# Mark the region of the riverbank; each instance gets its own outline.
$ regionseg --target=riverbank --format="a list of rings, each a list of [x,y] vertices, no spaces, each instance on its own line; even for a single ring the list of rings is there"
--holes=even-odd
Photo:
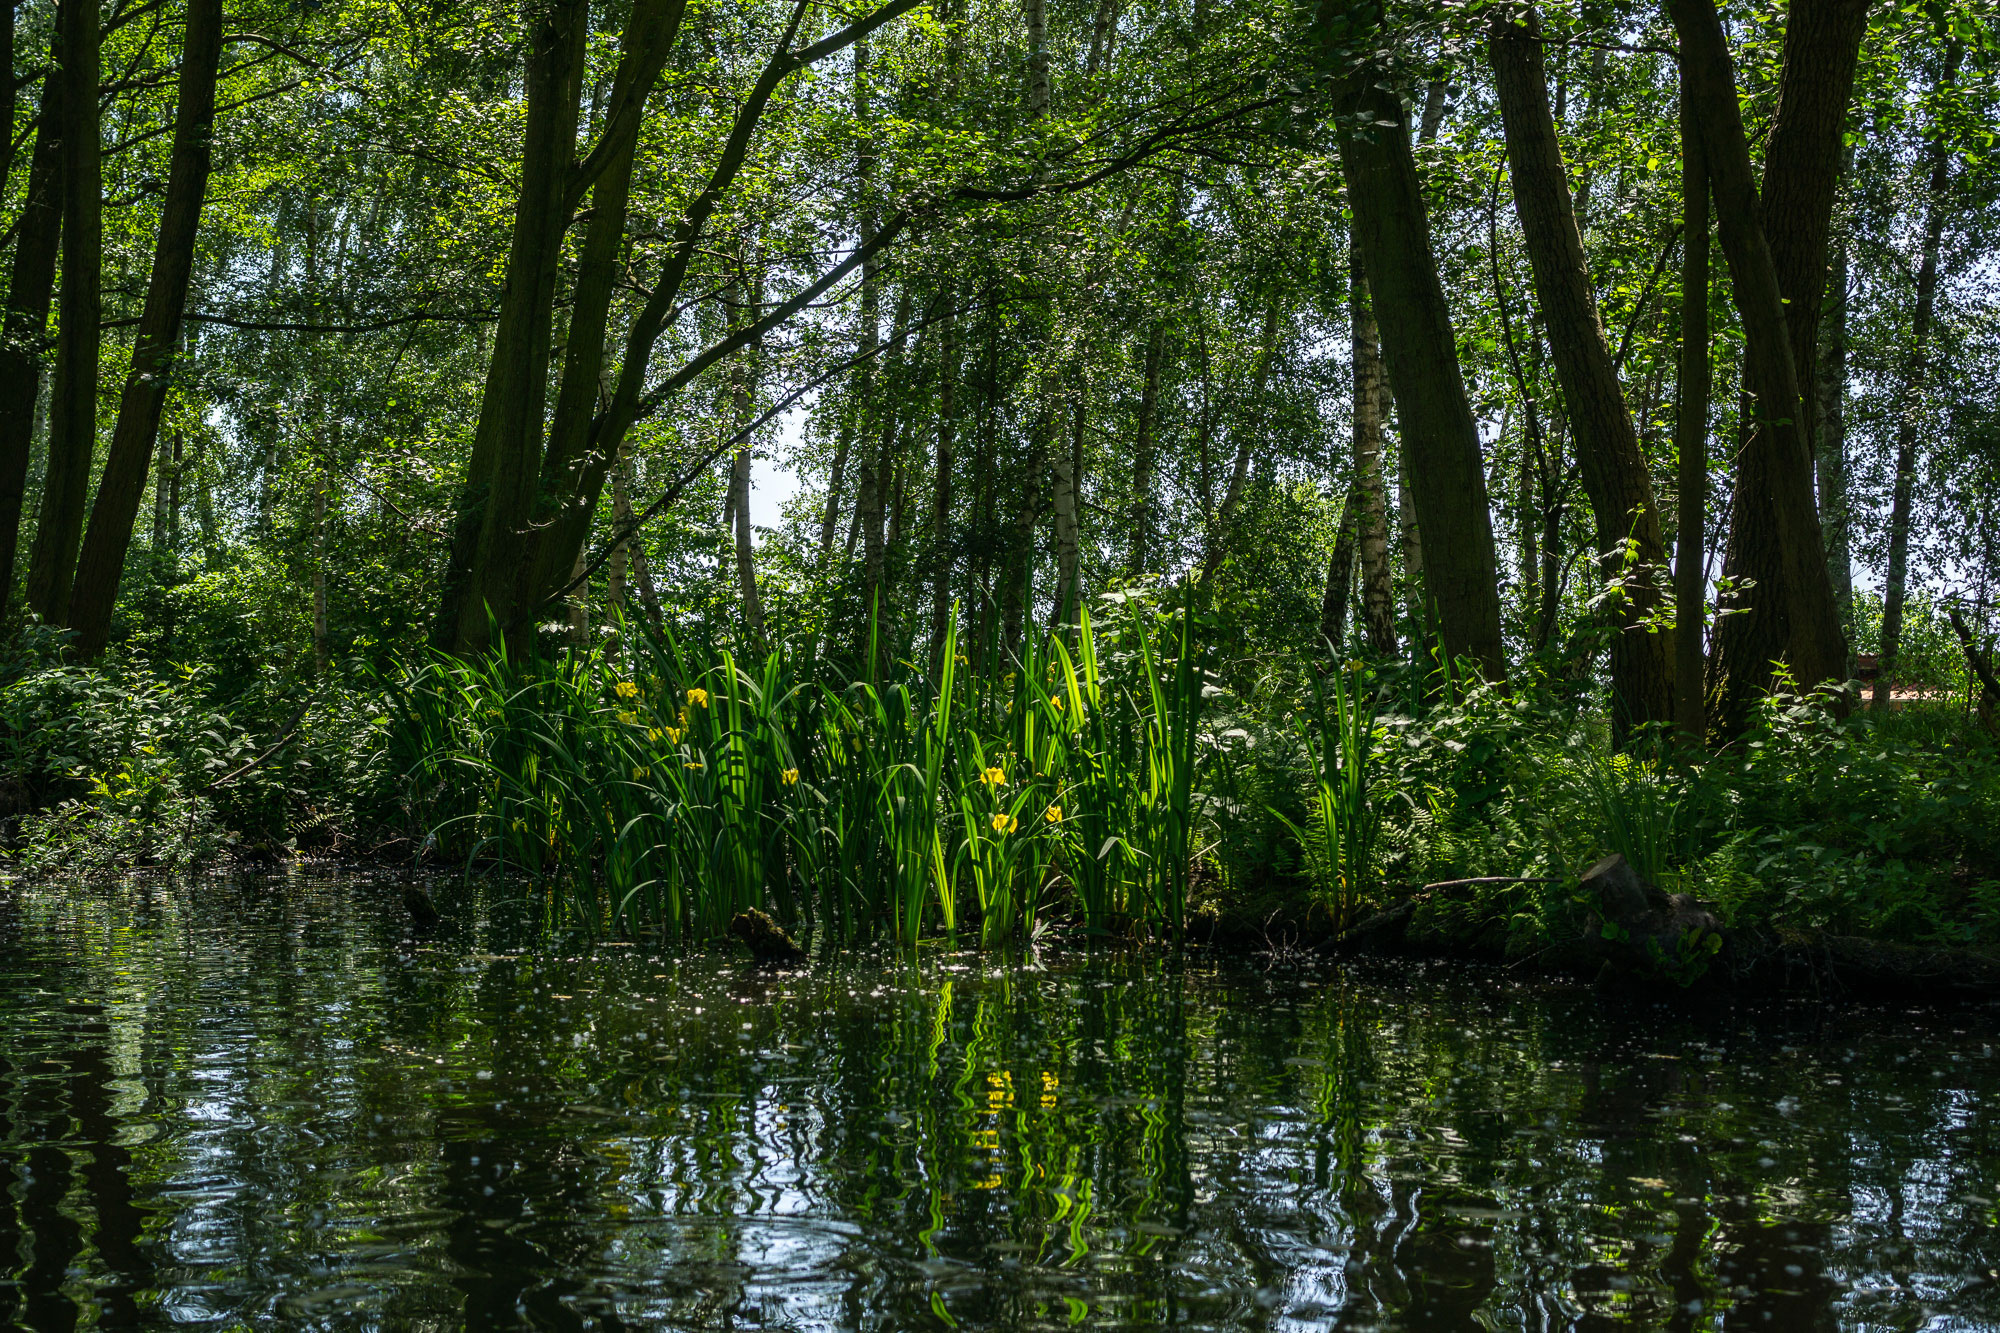
[[[1860,954],[1852,939],[1893,947],[1880,971],[1982,973],[1958,952],[2000,949],[2000,753],[1947,707],[1845,714],[1826,697],[1769,699],[1749,734],[1713,752],[1642,734],[1617,750],[1592,700],[1552,678],[1436,694],[1407,669],[1280,663],[1252,686],[1223,689],[1177,616],[1111,620],[1019,669],[829,688],[779,652],[756,670],[649,640],[551,663],[433,661],[371,686],[261,702],[254,727],[185,680],[58,665],[0,687],[8,869],[23,876],[86,875],[371,852],[394,864],[514,875],[549,887],[548,914],[593,935],[719,941],[737,912],[760,907],[787,923],[814,920],[846,942],[956,937],[1003,949],[1065,926],[1095,935],[1210,941],[1245,950],[1328,940],[1333,924],[1405,908],[1401,949],[1639,973],[1678,987],[1738,959]],[[1662,956],[1604,957],[1579,886],[1587,867],[1611,852],[1702,905],[1705,954],[1664,939]]]
[[[1239,911],[1200,916],[1193,942],[1216,953],[1350,959],[1403,959],[1496,966],[1516,975],[1562,976],[1614,991],[1662,996],[1807,995],[1820,1000],[1886,999],[1944,1003],[2000,1004],[2000,950],[1885,939],[1769,924],[1733,929],[1716,920],[1711,906],[1685,895],[1653,894],[1654,900],[1621,912],[1605,900],[1604,886],[1587,873],[1577,888],[1598,907],[1582,914],[1574,929],[1554,937],[1511,930],[1506,919],[1469,910],[1469,891],[1483,886],[1454,882],[1427,886],[1341,929],[1325,911],[1272,909],[1260,916]]]

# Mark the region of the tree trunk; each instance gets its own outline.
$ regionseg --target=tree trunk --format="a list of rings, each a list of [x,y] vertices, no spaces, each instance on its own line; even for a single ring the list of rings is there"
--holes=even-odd
[[[579,512],[585,505],[583,477],[597,458],[592,426],[607,387],[609,311],[616,284],[624,274],[623,250],[638,138],[636,121],[631,134],[610,145],[605,169],[591,190],[589,219],[577,265],[561,373],[544,456],[539,461],[540,481],[529,553],[520,563],[520,582],[514,596],[525,605],[540,597],[551,559],[559,569],[569,553],[543,549],[577,525],[587,530],[591,514]],[[632,27],[640,29],[642,17],[650,19],[648,48],[670,44],[682,14],[680,2],[635,5]],[[628,69],[633,63],[650,68],[650,61],[627,59],[621,61],[612,92],[613,107],[644,92],[627,89],[623,83],[647,71]],[[539,421],[527,432],[539,442]]]
[[[631,578],[638,595],[642,611],[654,625],[662,624],[663,615],[655,582],[652,576],[643,540],[639,533],[633,532],[626,539],[621,548],[629,554]],[[629,528],[631,517],[630,496],[632,485],[632,464],[628,448],[621,444],[614,472],[614,518],[622,531]],[[622,502],[617,498],[621,492],[626,497]]]
[[[1142,386],[1134,439],[1132,524],[1127,569],[1128,577],[1136,579],[1143,574],[1152,558],[1153,501],[1157,420],[1162,360],[1164,355],[1165,320],[1155,319],[1142,354]]]
[[[211,571],[216,568],[220,537],[214,511],[213,497],[208,467],[204,466],[206,449],[198,447],[194,461],[194,507],[202,545],[203,567]]]
[[[216,88],[222,41],[222,0],[189,0],[171,160],[147,293],[114,430],[78,563],[68,612],[78,654],[87,661],[101,652],[108,640],[118,589],[151,465],[190,288],[195,249],[209,174]]]
[[[1070,448],[1056,448],[1054,461],[1052,502],[1057,574],[1057,582],[1053,597],[1056,624],[1065,627],[1078,625],[1080,544],[1078,511],[1079,463],[1087,422],[1087,383],[1080,373],[1077,378],[1074,411],[1074,433]]]
[[[827,488],[819,535],[819,555],[822,568],[831,558],[835,532],[837,528],[845,470],[851,452],[854,434],[853,410],[851,404],[849,411],[844,413],[837,433],[835,452],[829,468]]]
[[[985,321],[985,342],[982,372],[982,401],[975,441],[972,541],[966,564],[970,598],[978,606],[977,648],[983,656],[991,647],[995,617],[998,611],[993,586],[998,530],[998,517],[996,493],[997,463],[996,434],[1000,400],[1000,313],[997,300],[989,305]]]
[[[623,613],[626,602],[634,538],[628,535],[616,543],[606,563],[606,604],[608,616],[615,618]],[[612,473],[612,518],[615,532],[628,532],[632,518],[629,488],[626,483],[626,469],[615,464]]]
[[[1085,75],[1094,77],[1110,60],[1115,44],[1120,0],[1097,0],[1092,22],[1091,39],[1085,62]]]
[[[1680,130],[1682,145],[1683,245],[1674,435],[1676,448],[1678,493],[1676,562],[1674,576],[1676,607],[1676,718],[1682,734],[1691,743],[1700,744],[1706,736],[1705,658],[1708,437],[1712,377],[1709,349],[1709,281],[1710,223],[1706,166],[1686,88],[1680,98]]]
[[[1009,544],[1009,566],[1002,595],[1002,620],[1003,654],[1017,657],[1022,650],[1025,624],[1032,621],[1035,566],[1035,531],[1041,507],[1041,479],[1047,469],[1047,439],[1050,409],[1044,405],[1032,430],[1029,444],[1022,458],[1011,538]]]
[[[1922,246],[1909,339],[1906,345],[1897,426],[1882,624],[1876,677],[1873,684],[1872,707],[1885,708],[1891,693],[1907,603],[1909,542],[1917,464],[1918,430],[1929,380],[1929,354],[1952,153],[1944,126],[1934,124],[1927,154],[1928,173]],[[1944,93],[1954,83],[1963,48],[1955,39],[1949,45],[1936,92]]]
[[[1380,85],[1384,71],[1369,66],[1346,78],[1338,144],[1365,269],[1377,307],[1397,312],[1382,328],[1384,358],[1409,459],[1416,519],[1423,535],[1427,601],[1435,608],[1444,648],[1451,662],[1465,657],[1490,679],[1504,678],[1497,565],[1479,437],[1463,382],[1400,97]]]
[[[1046,114],[1051,102],[1051,86],[1047,45],[1047,0],[1022,0],[1028,47],[1027,65],[1028,75],[1024,104],[1027,118],[1032,121]]]
[[[564,1],[532,16],[527,78],[530,115],[507,279],[466,487],[462,490],[437,637],[442,641],[468,630],[467,651],[485,640],[487,608],[532,636],[532,613],[546,595],[569,580],[575,552],[585,546],[606,475],[617,456],[623,431],[606,431],[596,413],[607,376],[608,308],[614,288],[625,271],[620,261],[636,150],[646,104],[679,34],[684,0],[640,0],[628,14],[601,130],[581,163],[573,163],[588,5]],[[554,287],[572,211],[587,191],[591,207],[569,306],[561,379],[544,450],[543,419],[548,390]],[[639,358],[641,374],[654,327]]]
[[[735,571],[741,599],[741,612],[749,644],[761,653],[766,643],[765,624],[756,571],[754,537],[750,514],[750,499],[754,438],[746,437],[734,452],[730,472],[730,496],[734,515],[733,538]],[[757,376],[753,361],[739,363],[734,398],[736,430],[742,432],[755,420],[757,406]]]
[[[857,649],[865,645],[869,629],[867,620],[873,618],[886,644],[888,627],[893,618],[886,599],[887,529],[897,450],[900,398],[905,389],[902,376],[912,300],[907,284],[899,296],[879,388],[874,396],[880,435],[871,448],[864,442],[863,463],[857,486],[857,506],[863,546],[863,623]],[[863,294],[865,311],[870,287],[864,275]]]
[[[18,224],[4,319],[0,327],[0,624],[12,604],[22,511],[30,462],[63,212],[61,118],[63,103],[63,80],[45,74],[22,212]]]
[[[943,647],[949,627],[951,604],[952,549],[951,518],[953,505],[956,431],[956,388],[959,369],[956,338],[955,297],[949,294],[942,318],[933,505],[930,533],[932,572],[930,636],[934,681],[941,677]]]
[[[917,5],[917,0],[890,0],[820,41],[795,49],[792,44],[807,8],[796,6],[756,82],[736,108],[728,136],[707,179],[674,229],[662,272],[627,331],[620,369],[609,401],[591,425],[591,446],[574,475],[573,493],[556,497],[557,517],[537,540],[532,583],[536,591],[514,618],[521,621],[566,580],[572,552],[583,549],[616,451],[637,419],[657,409],[695,377],[821,298],[858,266],[871,262],[899,235],[909,216],[902,213],[880,224],[875,236],[803,289],[772,304],[758,320],[701,351],[652,388],[647,387],[654,346],[682,309],[681,290],[714,212],[750,158],[751,140],[778,89],[795,73],[855,43]],[[610,155],[603,138],[569,180],[590,180],[592,167]],[[631,102],[635,117],[644,99]]]
[[[1625,584],[1618,606],[1619,631],[1611,648],[1614,729],[1623,734],[1629,727],[1672,720],[1674,708],[1672,637],[1646,627],[1661,607],[1666,559],[1657,503],[1604,333],[1549,105],[1538,14],[1528,8],[1517,23],[1497,14],[1490,31],[1490,46],[1515,202],[1554,360],[1576,440],[1583,484],[1592,506],[1601,574]],[[1637,564],[1627,569],[1628,541]]]
[[[504,626],[510,621],[540,479],[555,289],[570,209],[566,188],[573,168],[588,0],[552,0],[529,9],[529,47],[525,71],[526,102],[523,156],[503,292],[465,484],[459,494],[443,597],[432,637],[437,646],[462,653],[476,652],[487,644],[490,616]]]
[[[60,8],[60,65],[45,77],[59,79],[62,89],[62,275],[56,367],[51,395],[48,454],[37,530],[31,553],[27,590],[29,606],[48,624],[66,624],[76,556],[80,544],[95,443],[100,349],[102,242],[99,13],[94,0],[72,0]]]
[[[328,515],[335,478],[332,457],[338,453],[342,422],[336,419],[330,428],[331,448],[328,457],[323,459],[315,498],[313,535],[314,563],[312,578],[313,644],[315,675],[325,674],[329,659]]]
[[[1388,551],[1387,503],[1382,461],[1385,390],[1378,329],[1358,248],[1350,244],[1349,299],[1352,361],[1352,447],[1355,481],[1349,501],[1355,508],[1355,541],[1360,563],[1362,618],[1371,652],[1389,658],[1398,652],[1392,579]],[[1337,614],[1345,621],[1345,592]],[[1333,597],[1330,581],[1326,597]]]
[[[4,13],[0,13],[0,82],[4,82],[4,97],[0,97],[0,114],[4,114],[5,135],[0,137],[0,198],[10,194],[14,149],[13,128],[16,120],[19,85],[14,76],[16,36],[16,0],[5,0]]]
[[[1518,541],[1517,574],[1524,611],[1537,605],[1539,590],[1539,481],[1541,470],[1534,444],[1536,439],[1532,422],[1534,407],[1530,402],[1523,413],[1523,437],[1515,480],[1515,520]]]
[[[168,538],[171,491],[174,468],[174,454],[178,449],[178,434],[176,431],[174,453],[164,448],[157,451],[154,468],[153,491],[153,510],[150,543],[156,567],[163,569],[168,549]]]
[[[1816,353],[1818,324],[1827,277],[1828,241],[1843,162],[1848,109],[1872,0],[1793,0],[1788,16],[1776,114],[1772,123],[1761,184],[1762,219],[1785,308],[1796,373],[1803,386]],[[1804,439],[1813,439],[1810,415],[1806,416]],[[1808,397],[1802,405],[1809,414],[1815,406]]]
[[[1847,307],[1851,257],[1845,238],[1834,249],[1820,339],[1817,373],[1815,428],[1815,458],[1822,523],[1827,552],[1828,574],[1844,631],[1852,632],[1853,604],[1851,521],[1844,412],[1848,353]]]
[[[576,587],[569,595],[567,611],[568,636],[571,647],[580,651],[587,646],[589,631],[589,586],[586,582]],[[580,546],[567,582],[573,582],[582,577],[586,567],[585,550]]]
[[[1744,336],[1746,384],[1755,397],[1755,423],[1739,463],[1726,572],[1755,580],[1746,604],[1725,618],[1718,637],[1722,691],[1717,722],[1732,735],[1748,725],[1757,697],[1768,688],[1775,659],[1785,658],[1799,683],[1809,688],[1844,675],[1846,652],[1826,570],[1813,486],[1811,453],[1785,301],[1789,295],[1817,306],[1823,275],[1813,275],[1810,292],[1783,292],[1738,107],[1733,68],[1712,0],[1669,0],[1679,39],[1681,72],[1694,107],[1721,239]],[[1786,74],[1797,106],[1820,105],[1822,70]],[[1784,161],[1774,142],[1766,183],[1803,168]],[[1784,229],[1794,247],[1809,240],[1809,220],[1790,218]],[[1836,0],[1809,0],[1794,8],[1794,21]],[[1796,45],[1788,38],[1788,64]]]
[[[1354,579],[1355,558],[1365,507],[1362,484],[1357,480],[1346,492],[1337,526],[1336,539],[1330,558],[1323,594],[1319,628],[1322,650],[1337,655],[1344,640],[1347,610]]]

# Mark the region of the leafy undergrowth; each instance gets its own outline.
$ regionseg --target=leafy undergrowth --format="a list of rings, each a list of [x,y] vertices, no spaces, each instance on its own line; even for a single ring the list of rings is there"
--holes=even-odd
[[[1716,752],[1692,755],[1666,737],[1642,737],[1622,754],[1612,752],[1602,713],[1524,681],[1507,691],[1479,685],[1442,704],[1412,705],[1393,680],[1380,687],[1366,787],[1375,848],[1363,875],[1369,907],[1417,898],[1412,935],[1446,945],[1474,942],[1517,956],[1577,936],[1590,913],[1576,886],[1582,871],[1603,855],[1619,852],[1664,889],[1694,893],[1734,928],[1771,931],[1821,931],[1903,941],[1976,946],[2000,945],[2000,752],[1961,706],[1941,703],[1844,715],[1825,698],[1773,697],[1750,733]],[[1211,911],[1251,923],[1297,915],[1305,894],[1326,889],[1310,833],[1300,853],[1255,855],[1255,801],[1224,802],[1222,848],[1240,858],[1219,880]],[[1312,766],[1271,711],[1260,728],[1245,708],[1239,792],[1313,792]],[[1513,880],[1424,891],[1426,886],[1478,877]]]
[[[824,688],[777,658],[755,671],[654,643],[626,661],[595,653],[554,666],[426,664],[391,680],[305,687],[262,681],[223,697],[209,672],[117,660],[83,669],[30,642],[0,676],[0,791],[14,874],[89,872],[144,866],[184,872],[222,857],[428,849],[462,866],[520,870],[605,927],[712,936],[740,906],[897,939],[951,929],[978,935],[1003,915],[1014,933],[1065,924],[1170,935],[1189,929],[1281,944],[1305,925],[1321,933],[1417,894],[1416,936],[1523,955],[1578,936],[1590,914],[1576,881],[1594,860],[1617,851],[1664,888],[1696,893],[1732,927],[1971,946],[2000,945],[2000,751],[1960,707],[1941,703],[1842,715],[1821,698],[1773,697],[1748,736],[1698,756],[1656,735],[1614,752],[1600,707],[1586,689],[1522,675],[1508,688],[1441,685],[1406,668],[1292,663],[1241,679],[1195,664],[1163,612],[1132,608],[1101,626],[1087,653],[1050,651],[1016,674],[970,665],[946,686],[960,711],[941,718],[921,670],[895,682]],[[1483,877],[1508,880],[1423,893],[1424,886]]]
[[[7,666],[0,689],[0,811],[9,826],[9,867],[18,874],[89,874],[144,868],[184,873],[232,855],[268,859],[301,850],[339,851],[369,819],[371,802],[379,808],[381,747],[373,738],[367,696],[335,689],[285,688],[273,678],[223,696],[211,669],[192,666],[157,669],[141,661],[115,658],[89,668],[63,662],[53,644],[29,642]]]

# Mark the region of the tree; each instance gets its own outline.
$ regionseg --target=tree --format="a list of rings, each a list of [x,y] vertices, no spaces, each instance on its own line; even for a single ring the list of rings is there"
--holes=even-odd
[[[1411,153],[1405,110],[1381,68],[1366,65],[1341,79],[1336,105],[1340,157],[1365,271],[1376,303],[1399,314],[1382,327],[1383,353],[1411,465],[1411,489],[1425,545],[1424,587],[1447,660],[1469,659],[1492,680],[1505,677],[1497,585],[1498,569],[1479,437],[1461,375],[1450,316],[1430,242],[1430,229]]]
[[[1824,561],[1794,334],[1786,312],[1810,304],[1813,313],[1792,315],[1809,329],[1815,320],[1823,273],[1812,273],[1806,255],[1823,246],[1833,192],[1819,189],[1819,176],[1837,171],[1838,134],[1852,77],[1853,57],[1840,61],[1846,29],[1827,38],[1819,21],[1844,0],[1799,0],[1788,40],[1779,122],[1793,121],[1782,137],[1775,128],[1763,184],[1767,193],[1795,201],[1779,231],[1794,289],[1784,289],[1737,104],[1733,65],[1711,0],[1669,0],[1681,47],[1679,68],[1691,91],[1721,239],[1745,341],[1746,386],[1754,401],[1755,421],[1739,466],[1725,574],[1755,581],[1746,604],[1731,607],[1720,634],[1722,693],[1717,721],[1729,732],[1741,730],[1780,657],[1804,686],[1842,678],[1847,653]],[[1829,153],[1821,151],[1829,121],[1834,128]],[[1809,214],[1825,194],[1817,225]]]
[[[222,0],[188,0],[172,157],[146,297],[110,447],[101,474],[70,597],[67,622],[76,632],[75,649],[85,658],[95,657],[105,646],[134,525],[148,479],[165,400],[171,381],[193,266],[197,233],[208,186],[217,79],[222,43]]]
[[[1490,32],[1490,51],[1503,118],[1514,197],[1596,527],[1596,552],[1606,575],[1623,581],[1611,651],[1614,714],[1621,726],[1670,721],[1675,715],[1673,638],[1658,628],[1666,562],[1657,504],[1597,308],[1591,275],[1549,106],[1539,15],[1527,8],[1518,20],[1496,12]]]

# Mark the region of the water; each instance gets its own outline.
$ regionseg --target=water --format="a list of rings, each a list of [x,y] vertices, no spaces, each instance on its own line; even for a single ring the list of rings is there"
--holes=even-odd
[[[1996,1031],[1991,1011],[1744,1009],[1701,1015],[1607,1004],[1587,991],[1436,967],[1349,971],[1327,966],[1047,957],[1024,968],[931,949],[917,968],[864,956],[809,974],[769,977],[722,957],[663,960],[630,948],[529,955],[483,924],[413,938],[393,887],[329,877],[0,895],[0,1325],[335,1328],[1012,1329],[2000,1329]]]

